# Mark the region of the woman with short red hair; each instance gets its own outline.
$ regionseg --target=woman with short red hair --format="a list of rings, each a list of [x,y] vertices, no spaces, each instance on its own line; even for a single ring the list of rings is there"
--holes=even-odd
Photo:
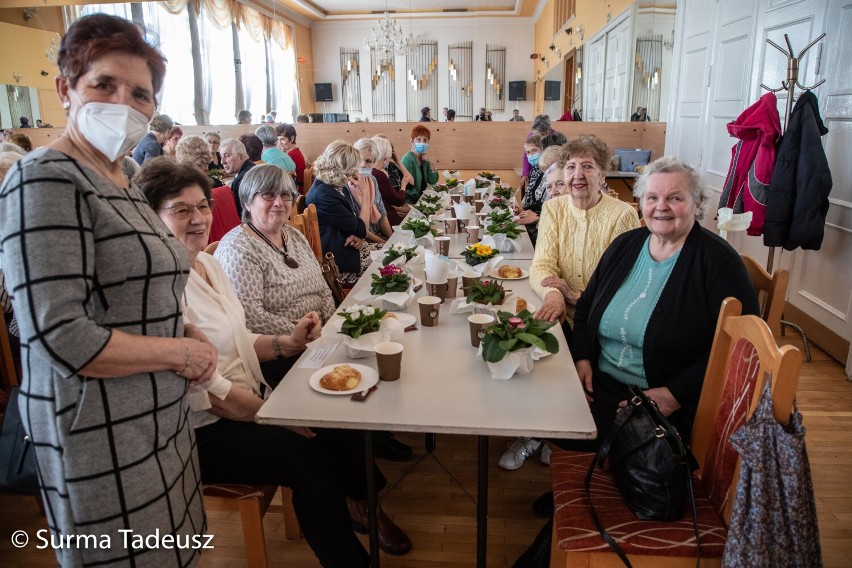
[[[408,170],[415,180],[406,186],[406,202],[411,203],[416,203],[428,185],[437,183],[439,176],[438,172],[432,168],[431,163],[425,159],[425,155],[429,148],[429,142],[431,134],[428,128],[419,124],[411,130],[411,150],[402,157],[402,165]]]

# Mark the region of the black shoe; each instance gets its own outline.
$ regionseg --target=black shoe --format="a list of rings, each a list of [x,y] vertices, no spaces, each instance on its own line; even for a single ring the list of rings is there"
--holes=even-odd
[[[554,511],[554,496],[552,491],[543,494],[535,500],[532,506],[534,512],[537,515],[544,518],[552,518]]]
[[[373,444],[374,456],[392,461],[402,462],[410,460],[413,455],[411,447],[396,440],[393,434],[388,432],[375,432],[373,436]]]
[[[532,544],[516,561],[513,565],[513,568],[548,568],[550,564],[550,554],[552,539],[552,518],[540,531]]]

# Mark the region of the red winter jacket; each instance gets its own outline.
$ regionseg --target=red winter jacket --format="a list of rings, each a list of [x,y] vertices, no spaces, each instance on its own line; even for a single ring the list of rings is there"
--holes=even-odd
[[[776,158],[777,146],[781,133],[781,129],[775,93],[767,93],[732,122],[727,125],[728,132],[734,137],[740,140],[732,149],[732,160],[718,207],[728,207],[734,209],[734,213],[752,212],[754,217],[746,233],[757,237],[763,234],[766,207],[770,182]]]

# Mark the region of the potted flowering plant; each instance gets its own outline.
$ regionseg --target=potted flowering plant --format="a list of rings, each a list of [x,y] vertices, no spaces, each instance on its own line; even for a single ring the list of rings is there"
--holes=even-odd
[[[420,238],[429,235],[435,236],[436,232],[432,228],[430,223],[423,219],[418,219],[408,218],[401,226],[402,229],[412,231],[415,238]]]
[[[496,280],[486,280],[477,282],[471,288],[466,298],[467,303],[472,303],[498,305],[502,304],[506,296],[506,292],[502,284]]]
[[[446,180],[446,186],[448,189],[452,189],[456,188],[459,184],[460,183],[458,178],[454,177],[451,177]]]
[[[389,247],[385,250],[385,254],[382,261],[383,265],[386,265],[400,258],[404,258],[403,263],[410,261],[417,253],[417,247],[414,245],[409,245],[400,242]]]
[[[495,363],[500,361],[510,352],[531,347],[536,347],[548,353],[557,353],[559,349],[558,342],[555,336],[547,331],[556,323],[535,318],[528,310],[524,309],[517,314],[501,311],[497,315],[497,321],[487,328],[485,336],[482,341],[483,348],[482,353],[484,361]]]
[[[483,245],[482,243],[476,243],[465,248],[461,253],[468,265],[475,266],[486,262],[493,257],[497,255],[497,250],[487,245]]]
[[[479,173],[479,176],[488,180],[492,180],[495,176],[496,175],[492,172],[488,171],[483,171]]]
[[[511,198],[514,192],[514,188],[510,186],[503,187],[501,184],[497,184],[494,191],[494,196],[503,198],[507,200]]]
[[[403,292],[407,291],[410,285],[411,281],[410,277],[398,266],[394,264],[387,264],[379,269],[379,274],[372,274],[371,294],[380,295],[392,292]]]
[[[501,197],[493,197],[488,203],[493,209],[502,208],[509,210],[509,205],[507,200]]]
[[[434,186],[434,190],[439,193],[443,192],[447,192],[449,188],[448,184],[444,183],[439,183]]]
[[[517,239],[521,233],[519,225],[510,219],[504,219],[499,221],[492,221],[486,229],[486,233],[492,235],[505,235],[505,239]]]
[[[487,214],[485,218],[491,223],[500,223],[512,220],[512,212],[508,209],[500,207],[499,208],[493,209]]]
[[[489,188],[491,184],[490,180],[477,178],[475,183],[475,187],[479,189],[480,188]]]
[[[417,210],[421,212],[425,217],[427,217],[436,213],[440,210],[440,204],[426,201],[422,198],[414,206]]]
[[[338,313],[344,320],[339,332],[356,340],[364,334],[375,332],[379,330],[381,320],[385,317],[387,311],[382,309],[361,305],[353,305]]]
[[[420,197],[420,201],[423,202],[433,204],[438,203],[441,199],[440,195],[434,194],[429,194],[425,193]]]

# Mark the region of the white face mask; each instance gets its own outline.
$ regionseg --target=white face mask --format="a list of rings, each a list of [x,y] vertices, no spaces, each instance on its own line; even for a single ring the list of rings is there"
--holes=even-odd
[[[90,102],[83,105],[77,115],[76,120],[78,128],[87,141],[111,161],[115,161],[135,146],[146,135],[149,119],[143,114],[127,105],[96,102]]]

